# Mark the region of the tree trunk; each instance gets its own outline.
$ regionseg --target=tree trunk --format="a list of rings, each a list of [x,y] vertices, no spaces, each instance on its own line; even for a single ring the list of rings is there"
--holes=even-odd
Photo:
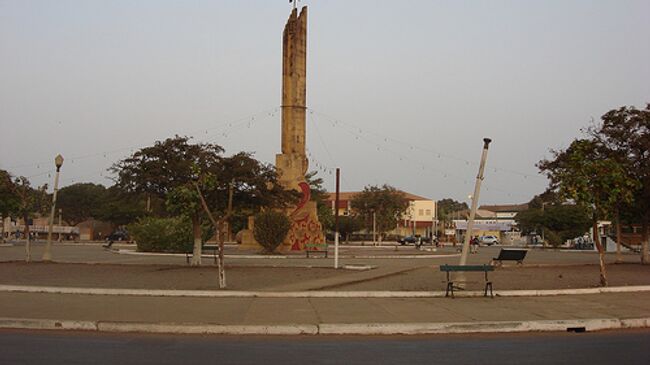
[[[29,228],[28,215],[24,215],[23,217],[24,225],[24,232],[23,232],[25,236],[26,262],[30,262],[31,260],[31,252],[30,233]]]
[[[608,286],[606,271],[604,259],[604,250],[600,240],[600,234],[598,230],[598,221],[594,219],[592,228],[593,230],[594,241],[598,250],[599,255],[600,273],[600,284],[604,287]]]
[[[193,232],[194,239],[193,254],[191,264],[193,266],[201,266],[202,244],[202,238],[200,220],[198,214],[194,214],[192,218]]]
[[[226,289],[226,280],[224,262],[224,232],[218,230],[219,244],[218,265],[218,269],[219,289]],[[217,224],[217,229],[224,227],[222,221],[221,224]]]
[[[642,236],[641,259],[641,263],[645,265],[650,264],[649,249],[650,230],[650,226],[646,220],[642,225]]]
[[[620,218],[620,214],[617,208],[616,213],[616,223],[615,221],[616,227],[616,262],[618,263],[622,263],[623,261],[621,254],[621,233]]]

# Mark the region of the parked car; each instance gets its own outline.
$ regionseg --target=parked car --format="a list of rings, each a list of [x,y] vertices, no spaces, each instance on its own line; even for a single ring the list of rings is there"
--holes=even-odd
[[[591,241],[591,238],[587,236],[582,236],[584,237],[579,237],[573,240],[573,248],[579,250],[594,250],[594,243],[592,239]]]
[[[483,236],[479,237],[479,244],[483,244],[489,246],[497,244],[499,244],[498,238],[496,236],[490,235],[486,235],[488,236]]]
[[[123,230],[117,230],[119,231],[115,231],[106,237],[106,242],[124,241],[128,241],[129,240],[129,236],[127,232]]]
[[[431,244],[432,240],[431,237],[422,236],[418,235],[412,235],[410,236],[402,237],[397,240],[401,245],[412,244],[417,244],[419,239],[421,239],[421,243],[424,244]],[[434,237],[434,242],[437,242],[437,237]]]

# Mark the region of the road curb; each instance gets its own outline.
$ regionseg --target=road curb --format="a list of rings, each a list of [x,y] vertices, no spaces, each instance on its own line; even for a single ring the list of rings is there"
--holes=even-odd
[[[39,319],[9,318],[0,318],[0,328],[7,329],[34,329],[57,330],[73,330],[94,331],[98,330],[97,322],[91,321],[63,320]]]
[[[534,332],[593,331],[641,328],[650,328],[650,318],[642,318],[620,319],[616,318],[594,319],[546,320],[541,321],[475,322],[431,323],[370,323],[348,324],[299,324],[277,325],[236,325],[202,324],[146,323],[107,321],[85,321],[19,318],[0,318],[0,329],[61,330],[76,330],[96,332],[123,333],[197,334],[246,335],[410,335],[439,334],[496,333]]]
[[[461,256],[458,254],[442,254],[402,255],[396,255],[392,254],[390,255],[339,255],[339,258],[344,259],[431,259],[455,257]],[[258,259],[262,260],[273,259],[308,259],[301,255],[250,255],[244,254],[240,255],[234,254],[225,254],[223,258],[234,259]],[[141,252],[120,249],[111,251],[121,255],[148,256],[175,257],[185,257],[185,253],[163,253]],[[202,258],[210,258],[214,255],[208,254],[202,254]]]
[[[87,295],[137,296],[158,297],[190,297],[213,298],[440,298],[445,296],[445,291],[289,291],[285,292],[253,291],[203,290],[157,290],[135,289],[62,287],[0,285],[0,292]],[[588,288],[580,289],[528,290],[510,290],[494,291],[496,297],[532,297],[570,295],[604,294],[609,293],[625,293],[646,292],[650,291],[650,286],[627,286],[623,287]],[[484,297],[484,291],[455,291],[455,296],[459,298],[468,297]]]

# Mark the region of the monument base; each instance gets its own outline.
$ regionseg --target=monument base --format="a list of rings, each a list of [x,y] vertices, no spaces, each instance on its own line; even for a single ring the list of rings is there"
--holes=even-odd
[[[308,201],[304,205],[291,208],[285,212],[291,221],[291,228],[285,240],[277,249],[279,252],[300,251],[305,250],[307,244],[320,244],[325,243],[325,238],[323,233],[321,224],[319,222],[317,212],[316,202]],[[238,248],[241,250],[263,250],[263,247],[255,240],[253,232],[254,222],[253,217],[249,217],[248,228],[239,232],[237,236],[241,236],[241,243]]]

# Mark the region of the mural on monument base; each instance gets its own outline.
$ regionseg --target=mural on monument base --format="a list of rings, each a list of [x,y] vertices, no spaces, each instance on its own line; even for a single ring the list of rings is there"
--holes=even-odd
[[[292,222],[291,228],[287,237],[287,241],[290,246],[292,251],[301,251],[305,249],[305,245],[309,243],[318,244],[324,243],[325,241],[322,231],[322,227],[317,216],[315,206],[315,202],[310,202],[311,193],[309,185],[304,181],[298,184],[302,194],[302,198],[293,211],[288,215]]]

